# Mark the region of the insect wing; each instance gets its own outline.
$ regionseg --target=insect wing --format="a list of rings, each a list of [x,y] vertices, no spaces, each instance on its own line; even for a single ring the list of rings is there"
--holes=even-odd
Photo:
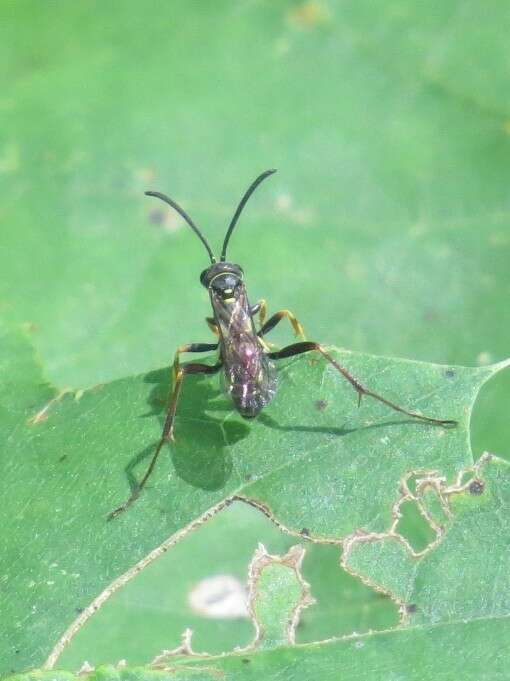
[[[276,391],[276,368],[266,355],[254,328],[245,289],[241,284],[232,301],[227,303],[221,300],[215,301],[216,318],[219,324],[222,338],[221,350],[224,367],[225,389],[232,399],[238,411],[247,418],[255,417],[264,406],[270,402]]]
[[[254,417],[271,401],[275,394],[277,385],[276,368],[258,343],[252,343],[250,338],[233,345],[230,341],[226,341],[225,356],[229,359],[224,361],[224,369],[225,389],[232,399],[238,411],[245,417],[250,418]]]

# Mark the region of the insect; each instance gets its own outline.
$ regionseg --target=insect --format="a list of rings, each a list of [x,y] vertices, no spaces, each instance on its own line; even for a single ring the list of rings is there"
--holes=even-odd
[[[319,353],[347,380],[358,394],[358,407],[363,396],[370,396],[396,411],[425,422],[443,426],[454,426],[456,421],[433,418],[409,411],[367,388],[334,359],[321,344],[305,340],[303,326],[289,310],[282,310],[273,314],[266,322],[267,308],[265,299],[250,305],[244,280],[243,269],[237,264],[227,261],[227,249],[232,233],[247,202],[255,190],[262,182],[276,171],[267,170],[256,178],[246,191],[237,208],[226,232],[219,261],[215,257],[205,237],[185,211],[174,201],[166,195],[150,190],[145,194],[160,199],[177,211],[201,240],[208,253],[211,264],[200,274],[200,282],[208,290],[214,315],[205,320],[218,339],[216,343],[194,343],[181,346],[176,351],[173,366],[173,386],[162,434],[145,474],[126,502],[110,514],[110,518],[117,516],[136,500],[153,471],[162,448],[167,441],[174,441],[175,418],[180,394],[185,376],[192,374],[214,374],[223,370],[225,381],[225,388],[239,414],[246,419],[254,418],[275,396],[277,389],[276,361],[309,352]],[[271,350],[264,341],[264,337],[283,319],[287,319],[300,340],[279,350]],[[199,362],[180,363],[180,355],[184,353],[201,353],[219,350],[217,362],[211,365]],[[254,319],[258,315],[258,325]]]

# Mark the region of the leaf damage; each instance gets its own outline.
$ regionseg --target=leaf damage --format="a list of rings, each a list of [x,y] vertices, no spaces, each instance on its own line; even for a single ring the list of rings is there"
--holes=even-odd
[[[285,555],[274,555],[269,553],[263,544],[258,545],[248,569],[248,588],[247,607],[255,629],[253,641],[247,646],[233,651],[238,655],[246,655],[262,649],[274,648],[280,645],[295,645],[295,633],[303,610],[316,602],[311,593],[310,586],[302,574],[302,563],[305,553],[304,547],[297,545],[292,546]],[[189,628],[184,631],[180,645],[171,650],[164,650],[154,658],[150,664],[150,668],[167,671],[174,671],[179,659],[191,657],[205,659],[218,657],[205,653],[196,653],[192,647],[192,630]]]
[[[458,527],[463,521],[467,524],[469,517],[464,517],[455,504],[456,499],[468,495],[479,498],[487,492],[488,478],[502,467],[506,471],[509,465],[486,451],[475,464],[459,471],[451,484],[436,472],[411,472],[402,480],[399,499],[393,504],[391,525],[386,532],[369,533],[358,530],[343,541],[342,567],[370,587],[391,597],[400,608],[400,625],[406,625],[423,617],[422,607],[415,603],[419,567],[427,564],[427,560],[441,544],[445,552],[449,549],[447,540],[452,533],[452,529]],[[398,530],[402,505],[412,500],[435,533],[435,537],[423,550],[415,551],[408,541]],[[454,559],[456,546],[450,541],[452,555],[449,567]],[[438,522],[438,511],[446,518],[446,522]],[[411,489],[409,482],[416,476],[415,490]],[[470,506],[465,513],[474,513]],[[431,504],[431,491],[435,500]],[[461,504],[460,511],[465,510]],[[479,512],[478,507],[473,510]]]
[[[64,389],[60,391],[32,416],[28,418],[27,425],[34,426],[48,419],[49,413],[53,406],[60,402],[65,395],[73,393],[77,402],[83,393],[83,390],[75,391],[68,389]]]
[[[90,618],[111,596],[135,576],[141,572],[144,568],[166,552],[189,533],[199,527],[230,503],[230,500],[225,500],[208,510],[201,516],[174,534],[128,570],[108,585],[87,607],[80,611],[78,617],[73,621],[54,646],[42,667],[43,670],[52,670],[64,649],[76,634]]]
[[[295,638],[296,628],[303,610],[316,602],[312,596],[309,583],[305,580],[302,574],[302,564],[305,553],[304,547],[295,544],[284,556],[270,555],[264,546],[260,544],[249,567],[248,576],[249,593],[248,602],[248,607],[254,623],[256,632],[251,648],[256,649],[267,641],[268,627],[258,603],[265,595],[264,588],[274,597],[271,589],[267,589],[262,582],[264,571],[276,568],[275,575],[271,578],[279,581],[281,589],[281,572],[288,572],[287,579],[295,580],[298,587],[297,598],[294,604],[289,603],[289,613],[283,615],[282,620],[284,627],[280,633],[281,639],[281,644],[295,644]]]

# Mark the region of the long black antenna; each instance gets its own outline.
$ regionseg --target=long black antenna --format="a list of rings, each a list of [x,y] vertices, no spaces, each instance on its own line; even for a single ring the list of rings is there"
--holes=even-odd
[[[261,182],[268,177],[276,172],[276,169],[271,169],[264,172],[256,178],[256,179],[250,186],[245,193],[239,204],[228,228],[224,241],[221,254],[220,261],[225,261],[226,257],[226,252],[229,240],[239,217],[245,205],[252,194]]]
[[[155,197],[160,199],[168,204],[178,212],[198,236],[206,248],[212,263],[216,263],[216,259],[207,241],[202,233],[183,209],[169,197],[159,192],[151,191],[147,191],[144,195]]]

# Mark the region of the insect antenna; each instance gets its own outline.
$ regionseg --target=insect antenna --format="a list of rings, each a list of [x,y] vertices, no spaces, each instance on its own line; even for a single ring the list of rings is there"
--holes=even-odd
[[[226,257],[226,252],[229,240],[240,215],[245,205],[252,194],[262,181],[277,171],[274,169],[270,169],[259,175],[246,191],[239,204],[228,228],[224,241],[221,254],[220,261],[225,261]]]
[[[210,257],[211,263],[215,263],[216,259],[205,237],[188,215],[177,203],[167,196],[159,192],[151,191],[146,191],[145,195],[158,198],[166,203],[179,213],[182,217],[199,237],[206,249]]]

